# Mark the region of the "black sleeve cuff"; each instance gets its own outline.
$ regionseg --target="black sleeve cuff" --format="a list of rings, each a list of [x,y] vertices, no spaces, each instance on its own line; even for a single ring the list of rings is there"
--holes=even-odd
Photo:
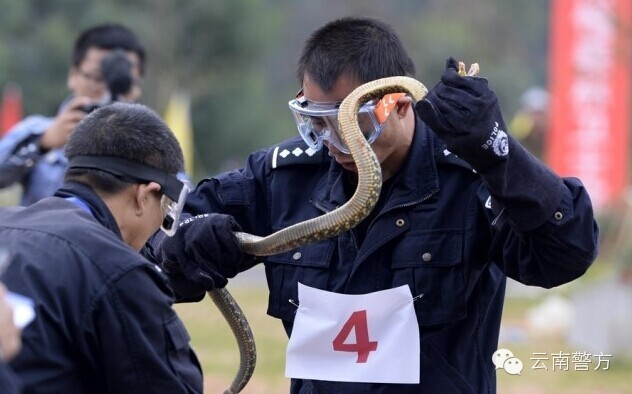
[[[561,178],[530,153],[510,136],[509,141],[509,152],[507,160],[499,162],[480,173],[484,183],[493,197],[505,210],[511,224],[517,231],[527,231],[539,227],[553,217],[560,207],[565,187]]]
[[[175,303],[194,302],[199,302],[204,298],[206,291],[203,287],[186,278],[178,265],[170,262],[171,261],[160,262],[154,252],[151,242],[166,235],[159,230],[145,245],[145,247],[141,250],[141,254],[151,262],[160,267],[162,272],[167,278],[175,295]]]

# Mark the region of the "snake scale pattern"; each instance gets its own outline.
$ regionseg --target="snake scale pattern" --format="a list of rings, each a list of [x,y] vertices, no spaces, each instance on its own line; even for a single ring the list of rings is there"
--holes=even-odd
[[[379,198],[382,182],[380,164],[361,131],[358,124],[357,115],[361,105],[370,100],[378,99],[389,93],[405,92],[417,101],[423,98],[427,92],[425,86],[415,79],[408,77],[388,77],[366,83],[358,87],[341,102],[338,115],[339,129],[343,140],[349,149],[358,169],[358,185],[354,194],[347,203],[335,210],[323,215],[288,227],[265,237],[261,237],[241,232],[235,234],[239,240],[245,253],[257,256],[267,256],[294,249],[301,246],[327,239],[352,228],[364,219],[371,211]],[[237,341],[240,355],[239,369],[229,388],[225,390],[224,394],[238,393],[245,387],[253,373],[256,363],[256,350],[254,338],[250,327],[241,309],[227,289],[223,288],[207,292],[210,297],[227,321]]]

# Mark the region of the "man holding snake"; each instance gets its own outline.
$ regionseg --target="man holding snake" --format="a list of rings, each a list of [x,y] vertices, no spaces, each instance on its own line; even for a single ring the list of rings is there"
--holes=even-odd
[[[241,253],[227,253],[217,259],[217,247],[206,241],[208,225],[217,231],[218,216],[201,216],[182,225],[174,237],[153,239],[154,254],[161,261],[177,262],[185,275],[207,290],[225,286],[227,279],[259,262],[264,262],[270,295],[267,314],[280,319],[288,335],[292,336],[297,308],[289,300],[300,301],[298,283],[334,293],[359,296],[407,285],[416,299],[414,309],[419,330],[419,383],[405,384],[329,381],[325,379],[292,379],[291,393],[343,393],[496,392],[496,382],[492,354],[497,348],[507,276],[527,285],[551,288],[576,279],[586,271],[596,257],[598,231],[587,192],[578,178],[560,178],[508,134],[496,96],[474,67],[466,74],[451,57],[439,83],[419,102],[401,93],[385,98],[386,108],[371,102],[361,106],[358,121],[381,166],[383,185],[375,208],[359,225],[334,237],[266,258],[244,259]],[[414,75],[415,67],[394,30],[380,20],[353,17],[332,21],[314,32],[306,42],[298,64],[299,94],[288,103],[301,136],[250,154],[246,167],[203,180],[189,196],[185,210],[192,214],[219,213],[232,216],[225,228],[263,236],[334,210],[350,199],[357,186],[357,167],[339,133],[336,121],[339,103],[358,86],[380,78]],[[198,300],[204,293],[192,291],[186,297]]]

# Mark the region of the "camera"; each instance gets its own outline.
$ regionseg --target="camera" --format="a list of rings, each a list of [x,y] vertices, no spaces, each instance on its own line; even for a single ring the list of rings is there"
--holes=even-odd
[[[119,96],[127,94],[131,89],[133,80],[132,71],[133,64],[127,57],[125,51],[120,49],[116,49],[102,59],[100,66],[103,79],[107,87],[109,93],[104,102],[92,103],[82,107],[83,112],[90,113],[99,108],[110,103],[118,100]]]

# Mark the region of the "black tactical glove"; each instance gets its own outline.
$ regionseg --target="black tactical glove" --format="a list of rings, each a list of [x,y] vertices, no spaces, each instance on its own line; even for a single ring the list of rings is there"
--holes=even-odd
[[[486,79],[473,76],[462,76],[458,74],[458,64],[453,58],[449,58],[440,82],[420,101],[416,105],[417,114],[446,144],[449,150],[458,155],[476,169],[494,200],[504,208],[514,228],[520,231],[528,231],[541,225],[551,218],[561,201],[565,188],[562,179],[534,157],[513,138],[507,134],[496,96],[489,87]]]
[[[151,242],[154,256],[168,274],[175,274],[179,269],[185,278],[206,290],[225,287],[227,283],[227,279],[248,268],[247,263],[250,259],[246,259],[234,232],[242,230],[232,216],[220,214],[203,214],[183,219],[180,223],[176,232],[171,238],[163,233],[157,234]]]
[[[484,78],[473,76],[459,76],[458,71],[458,64],[455,59],[449,58],[446,62],[446,68],[439,83],[421,100],[416,104],[417,113],[420,117],[446,144],[449,150],[462,158],[475,168],[479,172],[500,161],[506,160],[509,150],[509,139],[504,121],[501,114],[496,95],[488,86],[488,81]]]

